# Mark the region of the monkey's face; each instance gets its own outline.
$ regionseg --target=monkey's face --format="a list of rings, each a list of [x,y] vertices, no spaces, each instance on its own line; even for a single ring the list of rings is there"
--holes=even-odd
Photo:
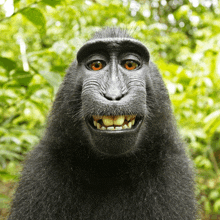
[[[146,118],[148,110],[146,103],[147,94],[146,91],[146,82],[150,80],[148,79],[149,65],[149,54],[146,48],[138,41],[131,39],[126,40],[118,38],[108,41],[108,39],[94,40],[89,42],[81,48],[77,55],[78,65],[78,79],[82,84],[82,91],[81,95],[84,124],[88,138],[94,150],[109,156],[117,156],[137,150],[137,144],[140,136],[144,128],[143,123]]]

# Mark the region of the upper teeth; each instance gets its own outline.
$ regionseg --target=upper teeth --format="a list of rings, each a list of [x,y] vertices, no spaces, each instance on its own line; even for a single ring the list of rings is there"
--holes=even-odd
[[[95,127],[100,130],[116,130],[127,129],[131,129],[131,128],[135,123],[135,121],[136,115],[120,115],[116,116],[93,116],[93,123]]]

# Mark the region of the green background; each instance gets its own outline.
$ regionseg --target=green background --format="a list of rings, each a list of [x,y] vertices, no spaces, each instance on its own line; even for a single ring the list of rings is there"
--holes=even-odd
[[[75,57],[77,51],[93,33],[105,26],[117,26],[127,29],[132,36],[142,41],[148,48],[151,54],[151,59],[156,63],[162,74],[170,94],[179,129],[183,138],[188,145],[187,152],[194,162],[197,174],[196,179],[197,184],[196,193],[200,209],[201,219],[220,219],[220,9],[218,0],[154,0],[148,1],[110,0],[36,0],[0,0],[0,219],[6,217],[10,206],[10,202],[19,177],[19,172],[22,168],[22,162],[27,154],[39,140],[43,133],[46,123],[46,117],[51,107],[56,92],[69,65]]]

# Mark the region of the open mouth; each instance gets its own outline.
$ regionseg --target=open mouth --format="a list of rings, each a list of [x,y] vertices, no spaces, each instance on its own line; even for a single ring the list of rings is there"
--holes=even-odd
[[[116,116],[92,116],[90,123],[93,127],[94,128],[100,130],[106,130],[113,131],[131,129],[135,128],[139,121],[141,120],[135,115],[118,115]]]

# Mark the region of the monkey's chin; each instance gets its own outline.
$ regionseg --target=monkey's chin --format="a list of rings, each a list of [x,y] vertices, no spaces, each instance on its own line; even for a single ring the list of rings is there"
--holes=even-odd
[[[136,149],[139,133],[142,124],[142,120],[139,120],[135,126],[131,129],[117,130],[100,130],[93,127],[87,120],[87,125],[89,129],[91,136],[90,140],[92,144],[93,148],[93,150],[100,154],[104,156],[111,157],[115,157],[128,155],[133,153]]]

